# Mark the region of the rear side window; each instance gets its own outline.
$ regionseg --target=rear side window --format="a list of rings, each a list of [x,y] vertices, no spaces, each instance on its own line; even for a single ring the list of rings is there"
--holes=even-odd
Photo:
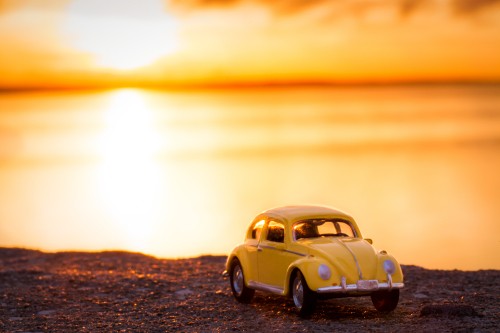
[[[267,240],[270,241],[283,243],[284,241],[284,226],[281,222],[270,221],[269,223],[267,236]]]
[[[251,237],[253,239],[259,240],[263,228],[265,223],[265,220],[259,220],[261,221],[257,221],[252,228]]]

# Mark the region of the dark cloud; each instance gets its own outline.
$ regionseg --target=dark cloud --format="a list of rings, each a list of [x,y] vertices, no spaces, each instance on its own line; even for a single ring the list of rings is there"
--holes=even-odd
[[[307,1],[301,0],[288,0],[290,1],[282,0],[273,1],[271,0],[258,0],[254,1],[261,4],[266,5],[272,8],[275,13],[286,15],[291,15],[303,12],[308,10],[312,8],[319,7],[330,0],[311,0]]]
[[[399,5],[399,10],[402,16],[405,17],[410,15],[414,12],[428,5],[433,1],[431,0],[402,0]]]
[[[396,9],[403,18],[411,15],[426,8],[432,8],[432,5],[439,5],[439,0],[332,0],[166,0],[169,8],[177,12],[187,13],[201,9],[218,8],[229,8],[243,4],[256,4],[269,8],[276,16],[290,16],[297,15],[310,10],[321,8],[324,12],[325,17],[356,16],[363,15],[373,10],[389,8]],[[485,8],[488,8],[496,4],[500,3],[500,0],[447,0],[449,11],[466,15],[471,15]]]
[[[178,11],[188,12],[200,9],[219,8],[231,7],[232,6],[240,3],[244,1],[238,0],[165,0],[168,8]]]
[[[227,8],[243,4],[257,4],[268,8],[278,15],[290,15],[302,12],[318,6],[324,3],[330,2],[334,2],[330,0],[167,0],[167,5],[171,8],[178,11],[188,12],[193,10],[215,8]]]
[[[452,0],[451,4],[455,12],[459,14],[466,15],[475,13],[484,9],[490,8],[495,5],[500,5],[500,0]]]
[[[325,17],[336,17],[344,15],[350,15],[354,16],[363,15],[372,10],[383,8],[394,8],[398,9],[402,16],[408,16],[423,7],[432,0],[394,0],[390,1],[384,0],[342,0],[338,1],[328,0],[171,0],[167,2],[169,8],[175,11],[184,13],[202,9],[219,8],[229,8],[243,4],[256,4],[267,8],[277,16],[290,16],[297,15],[310,10],[317,9],[321,9],[324,13]]]

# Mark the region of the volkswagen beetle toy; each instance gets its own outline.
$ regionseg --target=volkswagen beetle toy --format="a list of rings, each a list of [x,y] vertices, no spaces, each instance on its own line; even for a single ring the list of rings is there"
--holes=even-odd
[[[298,205],[281,207],[268,210],[257,215],[247,230],[244,243],[235,247],[228,257],[224,274],[229,277],[232,293],[238,302],[247,303],[251,301],[256,290],[291,297],[299,316],[308,316],[313,312],[317,299],[336,297],[370,296],[374,307],[380,312],[389,312],[397,307],[400,289],[404,287],[402,270],[396,259],[385,251],[378,251],[373,247],[371,239],[364,239],[354,219],[341,211],[327,207]]]

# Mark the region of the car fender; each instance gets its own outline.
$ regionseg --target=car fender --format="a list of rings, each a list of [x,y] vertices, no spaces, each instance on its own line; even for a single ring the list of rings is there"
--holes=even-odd
[[[290,287],[292,275],[296,269],[300,270],[300,271],[305,279],[308,286],[312,291],[316,291],[319,288],[325,286],[326,281],[321,279],[319,275],[318,270],[321,264],[325,264],[331,268],[327,261],[321,258],[311,256],[307,256],[298,260],[294,262],[288,267],[286,277],[286,282],[285,287],[284,294],[288,295],[290,291]],[[332,277],[328,280],[335,280],[337,279],[334,275],[335,273],[332,269]]]
[[[226,269],[227,273],[230,273],[230,268],[232,261],[236,258],[238,259],[241,265],[245,279],[244,280],[246,286],[248,286],[248,282],[253,279],[257,269],[252,269],[249,257],[247,252],[245,249],[244,245],[240,245],[235,248],[228,257],[226,263]]]
[[[402,283],[404,279],[403,273],[400,265],[396,259],[391,255],[384,252],[386,251],[381,251],[378,256],[377,279],[377,280],[382,281],[387,281],[387,273],[384,268],[384,262],[388,260],[392,261],[394,265],[395,269],[394,273],[391,276],[393,282]]]

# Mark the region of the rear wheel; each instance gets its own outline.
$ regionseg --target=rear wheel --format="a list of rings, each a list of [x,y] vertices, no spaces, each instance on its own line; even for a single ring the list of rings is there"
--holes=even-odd
[[[397,306],[399,299],[399,289],[395,289],[389,290],[378,291],[371,294],[372,303],[377,310],[381,312],[389,312],[394,310]]]
[[[303,276],[300,271],[297,271],[293,278],[291,288],[292,298],[299,315],[303,317],[308,316],[313,312],[315,306],[316,300],[316,294],[310,290]]]
[[[239,302],[244,303],[249,303],[252,299],[256,290],[246,287],[245,283],[245,279],[241,265],[238,259],[234,259],[231,264],[229,273],[230,277],[230,281],[232,292],[234,296]]]

